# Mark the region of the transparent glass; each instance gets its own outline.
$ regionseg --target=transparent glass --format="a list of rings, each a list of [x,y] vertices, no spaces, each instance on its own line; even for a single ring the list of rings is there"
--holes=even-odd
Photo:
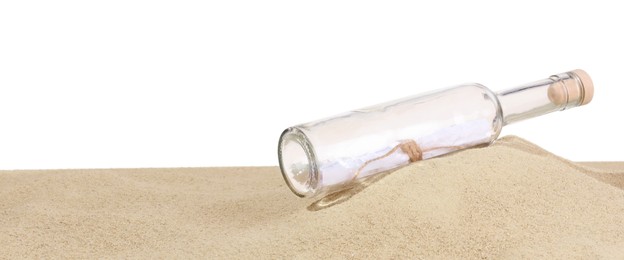
[[[328,118],[288,128],[282,134],[279,142],[278,153],[281,171],[290,189],[299,197],[310,197],[334,192],[348,188],[370,176],[398,168],[417,161],[434,157],[470,147],[489,144],[497,138],[503,125],[523,119],[581,104],[583,98],[570,97],[569,93],[562,90],[554,94],[552,88],[559,87],[565,79],[568,84],[562,88],[583,88],[580,80],[575,77],[573,72],[568,72],[497,94],[479,84],[467,84],[420,95],[405,98],[341,114]],[[552,97],[562,93],[566,97]]]

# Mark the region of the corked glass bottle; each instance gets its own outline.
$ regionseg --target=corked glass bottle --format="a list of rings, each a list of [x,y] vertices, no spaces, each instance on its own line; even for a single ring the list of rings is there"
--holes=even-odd
[[[589,76],[583,70],[574,70],[497,93],[480,84],[466,84],[421,95],[401,99],[337,115],[333,117],[291,127],[285,130],[280,137],[278,148],[279,163],[283,176],[291,190],[300,197],[310,197],[334,192],[345,189],[370,176],[398,168],[413,162],[476,146],[489,144],[497,138],[503,126],[511,123],[552,112],[563,110],[589,103],[593,96],[593,85]]]

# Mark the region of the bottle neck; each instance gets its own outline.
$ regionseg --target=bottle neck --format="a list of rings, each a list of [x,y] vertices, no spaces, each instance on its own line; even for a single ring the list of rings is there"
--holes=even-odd
[[[559,111],[587,104],[593,98],[593,85],[588,75],[583,70],[576,70],[551,76],[551,77],[497,93],[497,97],[501,106],[503,117],[503,125],[505,125],[552,112]]]

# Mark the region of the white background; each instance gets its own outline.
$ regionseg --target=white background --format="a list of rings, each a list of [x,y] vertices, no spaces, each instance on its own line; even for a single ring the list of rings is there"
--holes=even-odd
[[[551,114],[504,128],[502,135],[518,135],[564,157],[574,160],[624,161],[622,132],[624,36],[624,17],[617,1],[607,4],[590,1],[522,1],[512,4],[501,1],[431,1],[427,4],[404,1],[123,1],[0,1],[0,169],[151,167],[265,165],[277,165],[276,146],[281,131],[289,126],[393,99],[467,82],[479,82],[497,91],[552,75],[581,67],[592,76],[596,89],[594,100],[588,106]]]

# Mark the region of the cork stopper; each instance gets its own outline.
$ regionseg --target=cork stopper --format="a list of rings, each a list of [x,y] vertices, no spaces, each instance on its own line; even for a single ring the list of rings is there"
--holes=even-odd
[[[585,105],[589,103],[592,99],[594,94],[594,89],[593,82],[588,74],[584,71],[580,69],[579,69],[569,72],[575,74],[581,82],[584,92],[584,96],[580,105]]]
[[[564,109],[570,107],[585,105],[589,103],[593,98],[594,90],[593,83],[589,75],[583,70],[578,69],[549,77],[554,81],[548,89],[548,96],[551,101],[557,105],[563,106]]]

